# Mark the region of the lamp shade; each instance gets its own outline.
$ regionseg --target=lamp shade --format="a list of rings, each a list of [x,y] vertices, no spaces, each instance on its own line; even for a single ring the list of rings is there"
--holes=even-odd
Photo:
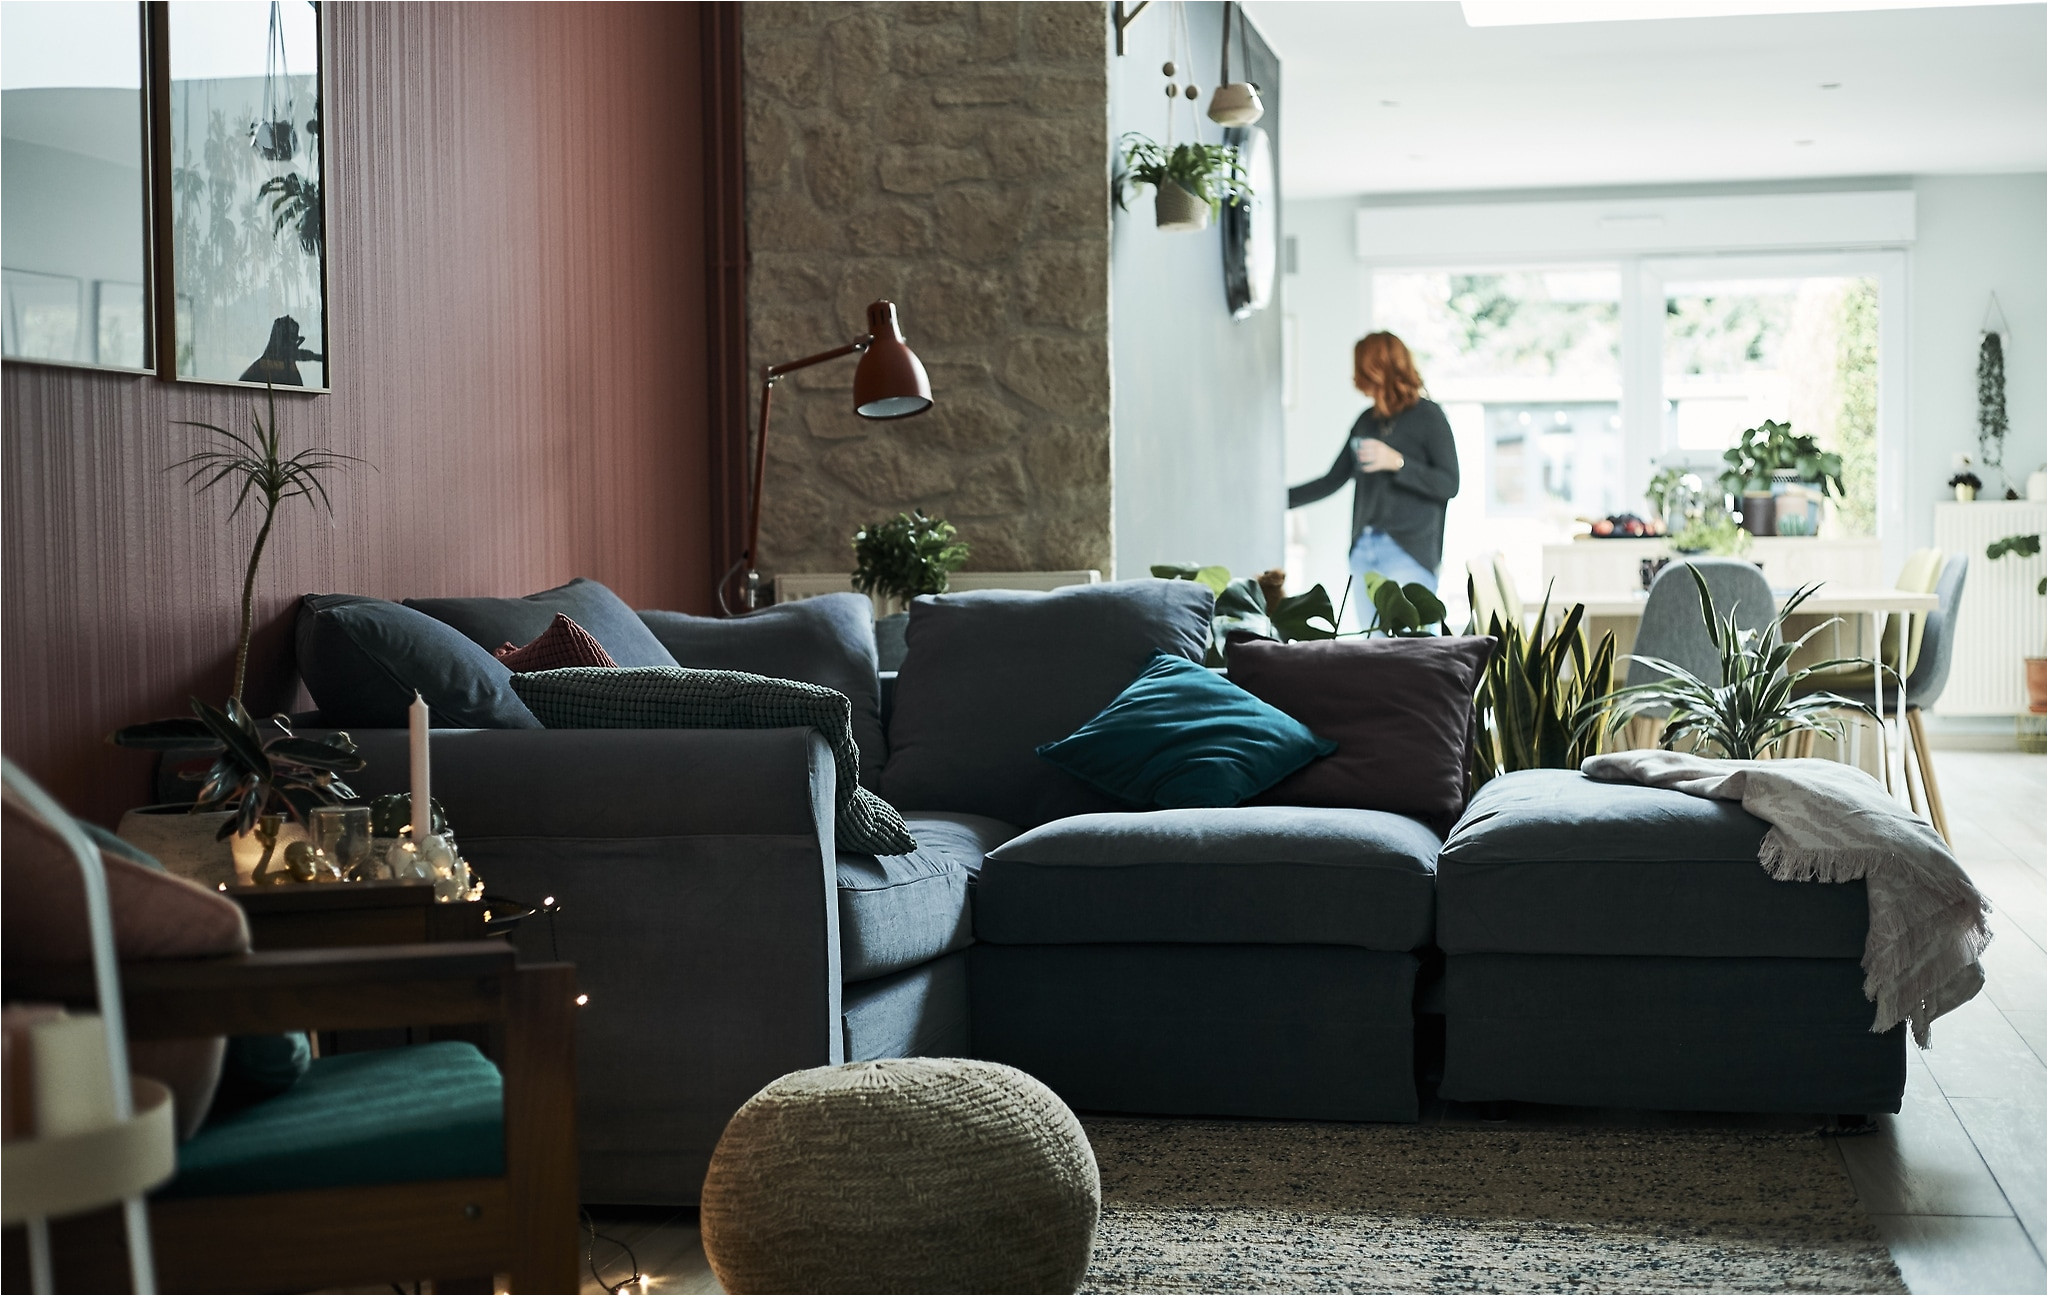
[[[907,345],[901,333],[893,302],[876,300],[868,309],[868,327],[871,340],[858,365],[854,379],[854,411],[863,418],[885,420],[913,416],[929,410],[933,404],[929,380],[922,364]]]

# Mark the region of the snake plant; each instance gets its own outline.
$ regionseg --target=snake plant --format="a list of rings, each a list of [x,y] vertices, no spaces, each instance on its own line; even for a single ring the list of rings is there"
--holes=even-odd
[[[1800,694],[1801,686],[1816,673],[1847,666],[1871,666],[1864,658],[1829,659],[1794,671],[1790,660],[1814,635],[1838,622],[1832,617],[1793,641],[1784,639],[1784,624],[1819,587],[1818,583],[1800,587],[1760,632],[1739,627],[1733,613],[1719,618],[1708,585],[1695,566],[1686,567],[1697,586],[1705,628],[1719,656],[1720,680],[1708,682],[1681,665],[1657,657],[1630,655],[1664,677],[1608,694],[1605,727],[1611,734],[1639,715],[1661,715],[1666,718],[1658,740],[1664,749],[1686,739],[1699,753],[1740,760],[1761,759],[1783,741],[1808,731],[1840,741],[1844,730],[1834,714],[1848,708],[1879,719],[1868,704],[1825,691]],[[1600,722],[1596,715],[1583,722],[1588,733]]]
[[[1612,686],[1616,648],[1612,632],[1603,635],[1597,647],[1589,652],[1583,627],[1584,605],[1574,604],[1553,632],[1547,632],[1549,597],[1548,590],[1533,633],[1493,617],[1487,630],[1498,640],[1474,697],[1479,734],[1474,750],[1471,784],[1474,789],[1501,773],[1533,768],[1576,768],[1600,747],[1599,725]]]

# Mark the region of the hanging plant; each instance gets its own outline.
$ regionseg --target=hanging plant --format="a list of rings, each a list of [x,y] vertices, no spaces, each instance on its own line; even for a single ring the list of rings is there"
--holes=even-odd
[[[1168,148],[1137,132],[1129,132],[1121,139],[1125,169],[1116,186],[1118,206],[1126,209],[1126,194],[1140,184],[1155,188],[1155,209],[1160,229],[1204,229],[1223,203],[1248,201],[1253,195],[1234,146],[1188,142]]]
[[[1985,466],[2003,473],[2003,446],[2008,427],[2005,394],[2005,377],[2002,342],[1999,332],[1985,331],[1980,344],[1977,375],[1978,395],[1979,461]]]

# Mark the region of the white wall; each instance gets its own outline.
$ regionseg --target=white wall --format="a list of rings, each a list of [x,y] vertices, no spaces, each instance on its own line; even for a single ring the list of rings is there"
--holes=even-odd
[[[1855,181],[1555,191],[1541,193],[1383,196],[1295,201],[1288,208],[1288,232],[1298,237],[1296,273],[1284,276],[1285,310],[1298,321],[1298,397],[1286,412],[1288,480],[1295,483],[1322,472],[1363,403],[1349,384],[1349,346],[1370,325],[1370,267],[1358,259],[1352,219],[1358,206],[1569,198],[1772,192],[1911,186],[1918,202],[1917,236],[1909,251],[1905,520],[1902,550],[1932,543],[1932,503],[1950,495],[1945,484],[1955,452],[1976,449],[1975,376],[1979,329],[1990,294],[1995,291],[2011,327],[2007,357],[2008,469],[2023,490],[2025,475],[2048,458],[2048,176],[2032,174]],[[1290,537],[1306,547],[1296,558],[1305,580],[1327,582],[1334,594],[1343,582],[1350,507],[1347,492],[1290,516]],[[1458,555],[1446,552],[1446,594],[1462,586]],[[1478,463],[1466,463],[1465,494],[1475,501],[1481,494]]]
[[[1911,253],[1910,416],[1906,446],[1908,546],[1932,544],[1933,502],[1952,496],[1946,485],[1957,451],[1976,452],[1976,371],[1981,327],[1990,295],[1995,292],[2011,329],[2006,341],[2008,434],[2005,463],[2015,486],[2024,492],[2026,476],[2048,458],[2048,177],[2039,174],[1916,178],[1918,200],[1918,239]],[[1987,476],[1987,494],[1999,484]]]
[[[1174,562],[1220,563],[1245,576],[1283,563],[1285,505],[1281,395],[1281,330],[1278,304],[1238,322],[1231,318],[1223,283],[1221,231],[1161,233],[1155,226],[1149,187],[1130,198],[1130,210],[1115,212],[1112,238],[1111,313],[1114,436],[1115,566],[1117,577],[1143,576],[1153,563]],[[1164,142],[1166,119],[1161,63],[1167,58],[1172,8],[1155,4],[1127,29],[1127,55],[1110,59],[1112,140],[1133,129]],[[1185,5],[1193,48],[1192,67],[1205,107],[1218,69],[1223,5],[1218,0]],[[1279,105],[1275,86],[1267,89],[1267,129],[1276,131]],[[1201,139],[1215,143],[1221,129],[1203,118]],[[1188,113],[1181,111],[1180,138],[1186,138]]]

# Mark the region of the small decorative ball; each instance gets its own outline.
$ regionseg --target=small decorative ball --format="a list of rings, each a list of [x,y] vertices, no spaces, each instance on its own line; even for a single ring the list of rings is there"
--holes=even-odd
[[[1176,68],[1174,63],[1169,60],[1162,64],[1162,74],[1166,76],[1171,77],[1176,74]]]
[[[1197,86],[1191,83],[1185,87],[1185,97],[1190,100],[1194,100],[1198,98],[1199,91]]]
[[[908,1057],[799,1071],[772,1082],[734,1114],[715,1149],[701,1195],[700,1224],[705,1255],[726,1292],[1074,1292],[1087,1271],[1100,1204],[1099,1174],[1084,1132],[1071,1111],[1043,1084],[1015,1068],[978,1060]]]
[[[1172,99],[1176,97],[1178,93],[1178,86],[1170,81],[1165,88],[1166,97]]]

